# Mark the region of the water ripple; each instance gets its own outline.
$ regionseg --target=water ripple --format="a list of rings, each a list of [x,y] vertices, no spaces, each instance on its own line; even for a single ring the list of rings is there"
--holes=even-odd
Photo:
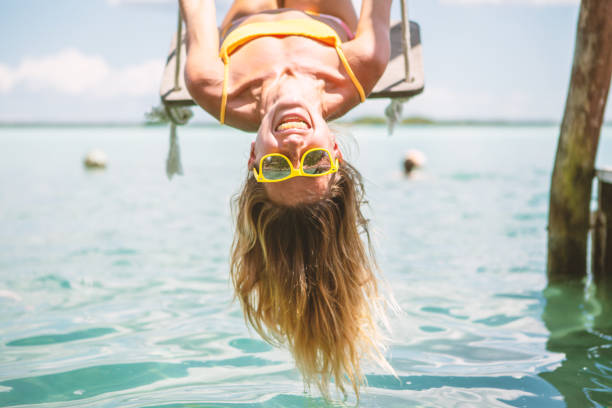
[[[132,408],[356,406],[355,396],[333,394],[332,402],[324,402],[316,389],[305,389],[289,351],[268,345],[246,327],[240,307],[232,298],[228,259],[233,229],[228,203],[243,179],[251,136],[216,127],[180,129],[186,175],[168,182],[162,169],[167,152],[167,129],[0,129],[0,163],[11,171],[0,171],[0,225],[0,406]],[[553,128],[400,127],[395,137],[386,139],[383,128],[358,127],[353,130],[365,154],[348,158],[360,169],[366,181],[374,239],[379,265],[404,312],[389,319],[393,330],[387,356],[399,378],[364,361],[369,386],[363,388],[361,407],[562,407],[579,408],[612,406],[612,329],[602,307],[587,293],[546,287],[546,219],[551,168],[558,130]],[[103,146],[114,163],[105,172],[83,172],[80,159],[90,144]],[[415,147],[427,154],[429,163],[414,177],[404,177],[399,166],[402,151]],[[602,135],[599,158],[612,161],[612,133]]]

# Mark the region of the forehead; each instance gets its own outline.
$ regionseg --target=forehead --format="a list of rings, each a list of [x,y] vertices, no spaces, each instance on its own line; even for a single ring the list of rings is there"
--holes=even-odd
[[[264,187],[269,198],[274,202],[281,205],[286,205],[290,206],[318,201],[324,197],[328,193],[331,175],[316,177],[296,177],[283,181],[275,183],[265,183]]]

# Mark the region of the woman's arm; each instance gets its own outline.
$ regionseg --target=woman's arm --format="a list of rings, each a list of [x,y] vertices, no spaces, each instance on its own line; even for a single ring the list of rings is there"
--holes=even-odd
[[[216,13],[214,0],[179,0],[180,7],[182,16],[186,24],[186,40],[187,56],[185,68],[185,78],[187,87],[191,95],[197,103],[218,119],[219,113],[223,79],[223,63],[219,56],[219,35],[216,20]]]
[[[389,36],[391,0],[363,0],[355,38],[343,45],[343,49],[352,68],[362,85],[368,95],[384,72],[390,56],[390,40]]]

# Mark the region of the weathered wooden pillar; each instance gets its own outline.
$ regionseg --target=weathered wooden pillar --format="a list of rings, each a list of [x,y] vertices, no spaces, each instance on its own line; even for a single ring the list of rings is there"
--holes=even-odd
[[[587,254],[587,242],[590,214],[589,208],[594,172],[594,164],[612,72],[612,0],[582,0],[579,15],[572,72],[560,134],[551,184],[548,231],[548,250],[547,271],[549,283],[572,282],[580,281],[586,276]]]
[[[612,303],[612,170],[597,170],[598,190],[598,208],[595,214],[594,220],[595,220],[592,236],[592,259],[591,267],[593,275],[593,281],[595,284],[597,297],[602,301],[608,303]]]

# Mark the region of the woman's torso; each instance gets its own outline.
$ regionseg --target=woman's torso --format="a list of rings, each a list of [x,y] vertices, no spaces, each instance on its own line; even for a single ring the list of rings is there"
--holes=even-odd
[[[243,117],[251,112],[258,117],[262,113],[257,111],[262,93],[262,87],[279,76],[285,74],[301,75],[313,79],[321,89],[322,106],[324,107],[324,117],[331,119],[340,116],[358,103],[360,98],[355,86],[341,62],[335,48],[310,38],[299,36],[287,36],[283,37],[265,36],[251,40],[237,49],[230,56],[227,104],[226,111],[227,121],[232,122],[232,113]],[[350,39],[348,34],[340,22],[322,15],[314,16],[297,10],[281,9],[252,15],[234,22],[226,31],[226,35],[236,28],[253,23],[286,20],[315,19],[323,22],[333,28],[343,42]]]

